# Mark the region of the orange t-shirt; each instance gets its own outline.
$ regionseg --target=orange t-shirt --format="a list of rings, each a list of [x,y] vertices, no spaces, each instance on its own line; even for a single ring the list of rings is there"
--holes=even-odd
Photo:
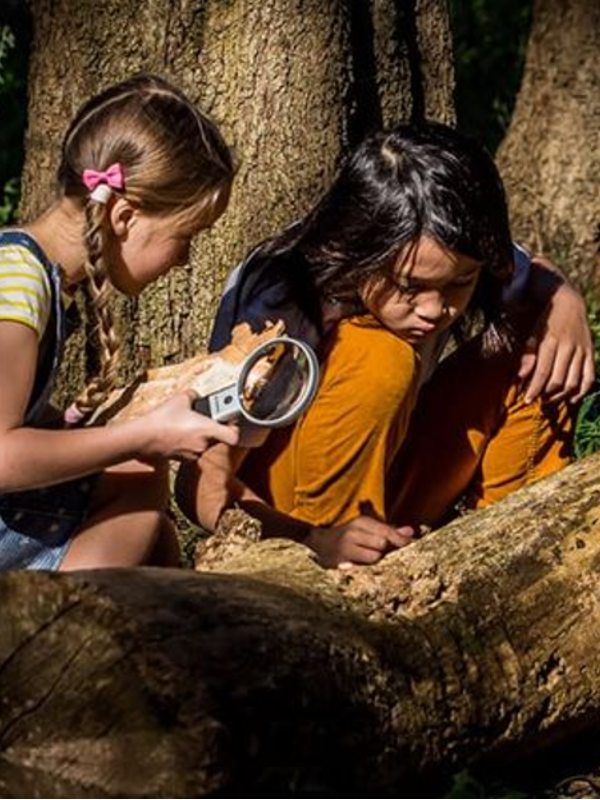
[[[318,393],[310,408],[293,427],[271,433],[265,445],[250,454],[244,463],[241,475],[247,484],[278,510],[315,525],[324,526],[342,524],[364,512],[386,519],[386,474],[392,459],[404,440],[418,389],[419,361],[414,349],[371,318],[344,319],[329,338]]]

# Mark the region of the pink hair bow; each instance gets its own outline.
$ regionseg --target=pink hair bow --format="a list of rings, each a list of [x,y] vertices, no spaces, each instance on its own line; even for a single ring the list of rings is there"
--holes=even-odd
[[[112,189],[124,189],[124,176],[123,169],[120,163],[114,163],[108,167],[105,171],[99,171],[91,169],[85,169],[82,174],[83,183],[90,192],[90,199],[100,203],[106,203],[112,194]]]
[[[64,412],[63,418],[67,426],[74,426],[81,422],[85,418],[85,414],[81,412],[76,403],[72,403]]]

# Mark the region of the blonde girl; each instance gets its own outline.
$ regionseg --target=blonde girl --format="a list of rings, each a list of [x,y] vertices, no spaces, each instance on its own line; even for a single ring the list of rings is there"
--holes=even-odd
[[[166,512],[168,500],[168,459],[197,457],[212,441],[235,445],[238,430],[217,424],[191,410],[192,395],[177,395],[141,418],[104,428],[82,425],[116,384],[120,339],[109,303],[114,289],[132,297],[175,266],[187,263],[191,238],[212,225],[227,207],[234,171],[232,155],[215,124],[167,80],[144,73],[109,88],[88,101],[77,114],[63,141],[56,200],[41,216],[15,229],[0,231],[0,569],[70,569],[142,565],[177,565],[179,555],[175,530]],[[100,347],[98,371],[65,414],[65,424],[48,423],[49,401],[69,327],[69,302],[76,288],[86,284],[96,320]]]

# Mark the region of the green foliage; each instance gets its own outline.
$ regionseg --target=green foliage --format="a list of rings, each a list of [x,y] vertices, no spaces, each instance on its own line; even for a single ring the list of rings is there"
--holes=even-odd
[[[598,387],[585,397],[579,411],[576,426],[574,444],[574,452],[576,458],[582,458],[600,450],[600,387]]]
[[[15,219],[19,203],[20,193],[20,180],[16,177],[12,177],[7,180],[1,188],[2,192],[0,196],[0,226],[4,226],[9,224]]]
[[[20,194],[20,178],[24,157],[23,141],[26,124],[27,92],[27,74],[29,47],[31,35],[31,22],[25,4],[16,0],[2,0],[0,7],[0,106],[2,117],[2,124],[0,128],[0,226],[14,221],[17,213]]]
[[[597,378],[595,386],[582,402],[578,415],[575,432],[574,449],[576,458],[584,457],[600,450],[600,382]],[[593,297],[587,299],[588,319],[594,340],[596,373],[600,375],[600,302]]]
[[[455,102],[459,127],[482,142],[491,152],[495,152],[508,126],[521,80],[527,41],[532,21],[533,0],[448,0],[453,35],[456,79]]]
[[[496,781],[491,783],[483,782],[482,779],[476,777],[467,770],[462,770],[454,775],[448,792],[444,794],[444,798],[526,798],[531,796],[515,788]]]
[[[8,54],[15,45],[15,37],[13,31],[6,25],[0,27],[0,88],[6,83],[6,76],[2,73],[2,69],[6,60]]]

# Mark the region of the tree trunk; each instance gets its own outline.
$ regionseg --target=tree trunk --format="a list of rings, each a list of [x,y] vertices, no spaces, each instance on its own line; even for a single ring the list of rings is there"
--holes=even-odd
[[[523,80],[508,132],[498,152],[497,161],[509,194],[514,235],[520,241],[551,256],[584,289],[598,287],[600,262],[597,253],[600,218],[600,49],[600,4],[595,0],[536,0]]]
[[[600,457],[591,456],[481,512],[475,512],[371,566],[330,572],[319,568],[306,547],[282,540],[261,541],[211,565],[212,573],[151,569],[86,571],[73,574],[5,573],[0,579],[4,623],[0,634],[1,706],[0,788],[6,796],[89,797],[291,796],[425,796],[430,780],[469,765],[506,763],[596,724],[600,710],[600,659],[596,658],[600,607]],[[233,512],[224,522],[248,540],[256,538],[255,525],[245,535]]]
[[[140,298],[122,304],[125,364],[130,367],[155,366],[189,357],[205,345],[224,277],[248,248],[307,209],[331,181],[343,151],[371,128],[420,113],[441,118],[452,118],[452,82],[451,44],[446,8],[436,0],[381,0],[372,4],[364,0],[196,0],[174,4],[167,0],[79,0],[31,0],[34,28],[29,87],[30,99],[23,205],[24,217],[36,215],[48,202],[62,134],[79,103],[91,93],[142,68],[171,76],[220,123],[229,142],[235,147],[241,164],[229,210],[210,234],[202,234],[188,270],[175,272]],[[83,369],[81,340],[76,339],[71,347],[61,400],[73,394],[81,383]]]

